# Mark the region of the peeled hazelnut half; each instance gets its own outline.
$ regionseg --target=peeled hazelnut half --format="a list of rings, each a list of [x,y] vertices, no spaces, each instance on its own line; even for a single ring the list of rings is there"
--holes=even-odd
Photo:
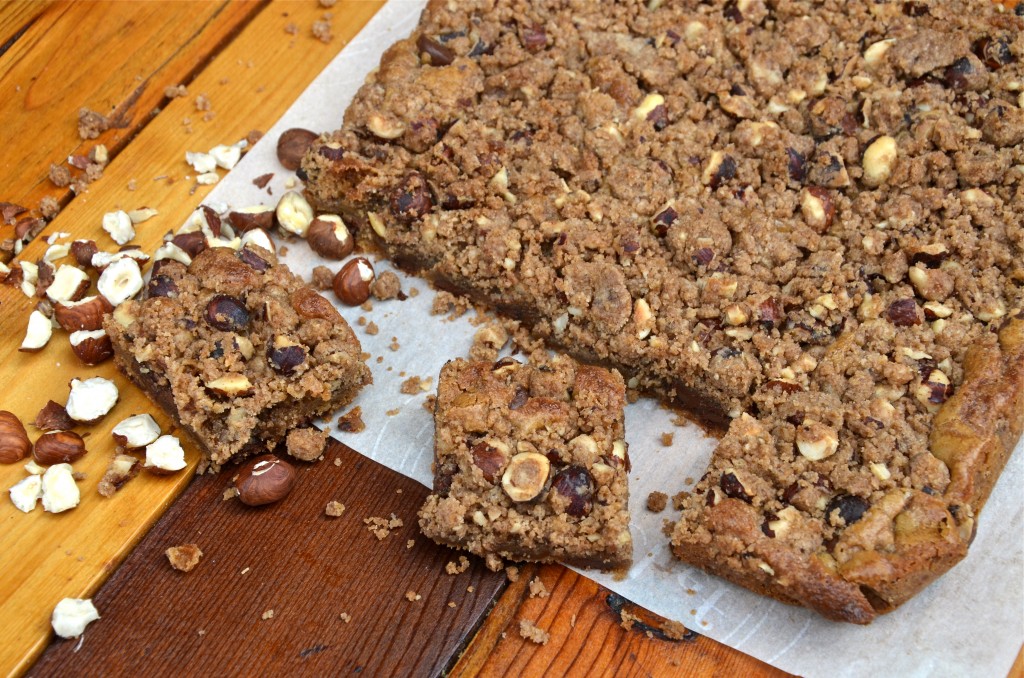
[[[86,454],[85,442],[80,435],[72,431],[53,431],[45,433],[36,440],[33,449],[33,457],[37,464],[44,466],[49,466],[62,463],[72,463]]]
[[[872,187],[877,187],[886,181],[890,176],[895,166],[898,154],[898,149],[896,141],[893,137],[885,135],[880,137],[870,144],[864,153],[862,162],[864,183]]]
[[[56,270],[53,280],[46,289],[46,294],[49,299],[56,303],[79,300],[83,297],[91,284],[91,280],[86,272],[75,266],[63,264]]]
[[[35,509],[42,492],[42,480],[41,475],[31,475],[24,478],[9,489],[9,494],[12,502],[17,509],[23,512],[28,513]]]
[[[245,375],[232,373],[206,383],[207,388],[216,394],[226,397],[242,397],[253,394],[253,386],[249,380]]]
[[[354,241],[341,217],[333,214],[325,214],[316,217],[310,225],[306,238],[311,249],[321,257],[338,260],[345,258],[353,251]]]
[[[27,456],[31,450],[32,446],[24,426],[18,417],[9,411],[0,411],[0,463],[10,464],[19,461]]]
[[[266,454],[255,458],[242,466],[234,482],[241,502],[250,506],[261,506],[281,500],[289,494],[295,482],[295,470],[290,464],[271,454]]]
[[[150,414],[139,414],[126,418],[115,426],[112,430],[112,434],[115,441],[120,447],[130,450],[143,448],[157,440],[161,434],[161,429]]]
[[[507,495],[514,501],[519,502],[528,501],[538,496],[545,486],[550,469],[550,462],[544,455],[534,452],[527,452],[517,454],[511,458],[502,477],[502,486]]]
[[[243,249],[248,245],[255,245],[273,253],[276,253],[276,246],[267,231],[261,228],[253,228],[243,233],[240,240]]]
[[[138,263],[132,257],[125,257],[116,260],[109,264],[100,276],[97,286],[97,290],[111,305],[116,306],[139,293],[143,286],[143,280]]]
[[[35,310],[30,314],[25,337],[18,351],[27,352],[35,352],[41,350],[48,342],[52,334],[53,327],[50,319],[38,310]]]
[[[113,349],[111,339],[102,328],[94,331],[81,330],[71,333],[69,339],[73,352],[86,365],[96,365],[112,357]]]
[[[838,447],[838,436],[832,428],[818,422],[807,420],[796,431],[796,444],[801,455],[812,461],[818,461],[826,458],[835,453]]]
[[[144,467],[151,472],[158,474],[167,474],[182,470],[187,466],[184,455],[184,451],[178,439],[171,435],[162,435],[154,441],[146,446],[146,455]]]
[[[100,618],[97,610],[90,599],[80,599],[64,598],[55,606],[51,619],[51,624],[56,634],[64,638],[73,638],[81,636],[88,624]]]
[[[80,492],[75,482],[71,465],[67,463],[58,463],[48,468],[42,477],[42,499],[44,511],[58,513],[68,510],[77,506],[80,500]]]
[[[104,214],[102,218],[102,224],[103,230],[107,232],[118,245],[124,245],[131,241],[136,235],[132,219],[129,214],[122,210],[117,211]]]
[[[63,329],[69,332],[82,330],[90,331],[102,329],[104,315],[112,311],[113,307],[103,296],[93,295],[77,301],[67,301],[54,304],[54,318]]]
[[[278,227],[284,232],[301,237],[305,237],[314,218],[313,209],[303,195],[296,191],[289,191],[282,196],[275,210],[275,216]]]
[[[76,421],[84,423],[94,423],[107,414],[117,402],[119,395],[116,385],[110,380],[99,377],[94,377],[86,380],[72,379],[71,384],[71,390],[65,408],[69,416]]]

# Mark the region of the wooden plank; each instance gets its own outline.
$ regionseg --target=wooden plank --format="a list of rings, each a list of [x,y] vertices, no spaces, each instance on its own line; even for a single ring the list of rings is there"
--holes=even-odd
[[[16,38],[23,34],[34,21],[52,4],[51,0],[9,0],[0,12],[0,56],[7,51]]]
[[[415,513],[429,490],[335,442],[321,463],[300,466],[296,486],[288,497],[276,505],[254,509],[221,497],[230,475],[198,477],[93,598],[103,618],[89,627],[83,642],[55,640],[32,669],[33,676],[66,675],[87,668],[91,675],[173,675],[182,671],[202,675],[227,672],[256,675],[437,675],[484,616],[506,580],[503,574],[490,573],[475,556],[464,573],[445,575],[445,565],[456,557],[419,534]],[[187,574],[172,570],[164,554],[166,547],[195,542],[205,554],[196,569]],[[380,541],[366,528],[364,517],[388,517],[394,512],[404,523]],[[340,518],[325,517],[324,506],[335,499],[348,507]],[[405,592],[414,591],[420,598],[409,601]],[[338,616],[344,612],[352,618],[348,624]]]
[[[78,508],[60,515],[44,514],[39,507],[31,515],[20,514],[6,498],[0,504],[0,570],[6,573],[0,584],[0,618],[4,619],[5,642],[0,645],[0,675],[23,670],[50,639],[49,616],[54,604],[63,597],[91,595],[191,479],[188,471],[164,479],[145,475],[131,482],[114,499],[102,500],[95,489],[114,448],[109,430],[126,415],[152,411],[163,426],[168,423],[150,402],[109,364],[86,369],[72,356],[65,332],[58,330],[47,347],[37,355],[17,352],[33,302],[12,287],[0,284],[0,381],[5,387],[0,406],[29,422],[49,398],[64,403],[71,377],[105,376],[119,383],[122,398],[112,413],[97,425],[82,428],[90,453],[74,464],[87,477],[80,485],[84,499]],[[85,196],[74,199],[43,233],[62,232],[95,239],[107,251],[117,247],[100,228],[103,213],[118,208],[155,207],[161,214],[141,225],[135,243],[152,253],[166,231],[178,227],[209,190],[183,179],[193,171],[184,162],[184,153],[238,140],[253,128],[268,129],[307,85],[380,6],[380,2],[338,2],[334,11],[334,40],[326,45],[309,35],[309,28],[325,11],[315,3],[272,2],[197,75],[190,86],[194,92],[207,92],[215,115],[206,122],[195,112],[192,99],[174,99],[137,134]],[[37,117],[33,133],[64,125],[65,117],[49,108]],[[0,488],[4,491],[25,476],[21,464],[0,466]],[[41,257],[47,244],[40,239],[30,244],[20,258],[32,262]],[[170,23],[183,6],[175,1],[157,4]],[[109,37],[129,49],[135,37],[129,30]],[[293,21],[304,31],[293,37],[284,30]],[[193,116],[193,134],[187,134],[181,119]],[[149,86],[158,90],[174,82],[156,79]],[[194,466],[198,455],[186,445],[189,462]],[[130,181],[138,184],[135,191],[125,190]],[[152,181],[163,174],[174,181]]]
[[[188,12],[177,2],[149,2],[85,3],[78,2],[12,3],[0,9],[0,45],[10,43],[0,56],[0,89],[9,95],[0,99],[0,120],[4,121],[8,157],[18,161],[0,163],[0,200],[35,209],[46,195],[65,205],[73,195],[70,189],[57,187],[47,178],[51,162],[66,167],[69,154],[84,154],[101,142],[114,155],[151,119],[153,111],[164,102],[165,86],[190,81],[197,70],[260,10],[261,4],[252,0],[234,3],[222,1],[191,4]],[[94,140],[82,140],[77,132],[78,111],[84,106],[117,120],[117,125]],[[14,225],[0,225],[0,241],[14,236]]]
[[[587,578],[558,565],[532,566],[524,567],[518,581],[508,587],[480,630],[450,673],[450,678],[541,676],[647,676],[656,675],[716,676],[723,675],[773,676],[789,675],[690,630],[682,634],[666,629],[667,620],[640,608]],[[528,620],[551,635],[544,646],[527,640],[520,635],[520,620]],[[530,582],[537,577],[550,595],[531,597]]]

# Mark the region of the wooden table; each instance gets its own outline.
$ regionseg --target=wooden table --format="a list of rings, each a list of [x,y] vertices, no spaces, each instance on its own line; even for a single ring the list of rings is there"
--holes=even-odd
[[[516,581],[487,571],[476,557],[459,575],[444,573],[454,554],[419,537],[414,515],[427,489],[335,443],[324,462],[300,468],[301,490],[272,508],[254,511],[222,498],[228,477],[182,473],[167,479],[141,475],[111,500],[98,497],[94,488],[113,448],[108,429],[127,414],[155,409],[123,379],[118,415],[89,429],[89,453],[75,468],[85,473],[82,506],[64,515],[20,514],[5,501],[0,513],[0,617],[6,634],[0,652],[0,674],[162,674],[187,668],[194,673],[425,675],[774,675],[779,671],[692,631],[674,640],[662,631],[665,621],[561,566],[523,566]],[[141,225],[135,242],[149,252],[201,202],[209,188],[195,184],[183,154],[236,140],[271,126],[300,92],[377,10],[380,1],[342,1],[328,9],[312,1],[83,3],[13,0],[0,5],[0,113],[7,147],[0,168],[0,201],[25,206],[28,212],[6,209],[0,235],[8,261],[14,238],[33,232],[42,198],[54,198],[63,209],[15,260],[36,261],[46,249],[45,236],[61,232],[111,245],[99,228],[103,212],[147,206],[160,210],[159,218]],[[30,422],[48,398],[63,402],[71,376],[116,376],[110,363],[89,369],[76,362],[61,331],[38,355],[17,352],[33,302],[12,286],[0,286],[0,406]],[[82,644],[50,639],[48,617],[54,603],[64,596],[92,596],[104,619],[90,627]],[[69,155],[87,155],[96,144],[104,144],[112,157],[101,178],[87,186],[57,187],[49,177],[51,163],[67,168]],[[195,542],[205,551],[199,567],[188,575],[170,569],[163,553],[168,546]],[[94,139],[81,140],[76,125],[83,106],[107,116],[113,125]],[[380,541],[367,530],[363,518],[395,514],[404,523]],[[520,620],[530,620],[551,634],[546,646],[525,641],[518,632]],[[0,469],[4,490],[25,474],[17,465]],[[346,504],[345,516],[331,520],[322,509],[333,498]],[[314,22],[328,23],[332,37],[326,42],[314,37]],[[550,595],[533,597],[529,583],[541,580]],[[166,87],[186,84],[188,96],[168,97]],[[1010,675],[1024,676],[1024,662],[1019,655]],[[196,96],[203,94],[211,110],[197,110]],[[187,449],[191,471],[198,455]]]

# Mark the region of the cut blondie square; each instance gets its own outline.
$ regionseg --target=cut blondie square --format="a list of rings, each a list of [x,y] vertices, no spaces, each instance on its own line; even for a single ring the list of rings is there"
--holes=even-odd
[[[632,560],[632,541],[629,529],[627,473],[629,464],[624,436],[625,385],[618,372],[579,364],[565,356],[535,356],[531,365],[506,357],[494,363],[458,359],[446,363],[440,374],[435,412],[434,489],[419,514],[422,533],[438,542],[486,557],[489,565],[496,566],[499,557],[517,561],[557,561],[581,567],[614,570],[627,568]]]
[[[116,366],[196,439],[214,470],[229,460],[273,450],[290,430],[347,404],[372,379],[354,333],[330,302],[277,262],[274,253],[248,245],[242,249],[214,248],[201,251],[188,267],[178,261],[157,261],[142,301],[127,300],[106,318],[105,327],[114,347]]]

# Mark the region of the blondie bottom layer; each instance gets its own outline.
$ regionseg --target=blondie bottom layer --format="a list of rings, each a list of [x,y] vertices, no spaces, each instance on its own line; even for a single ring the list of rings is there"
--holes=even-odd
[[[227,248],[209,248],[196,256],[189,267],[175,261],[158,261],[142,301],[127,301],[106,318],[105,327],[113,342],[116,365],[197,440],[214,470],[229,460],[272,450],[290,430],[347,404],[371,378],[356,336],[331,304],[281,264],[272,253],[257,247],[247,246],[237,252]]]
[[[337,211],[358,231],[358,239],[447,288],[466,293],[529,326],[535,334],[585,360],[617,366],[630,386],[670,398],[730,431],[684,510],[673,544],[678,556],[783,600],[808,605],[833,618],[865,622],[905,600],[964,556],[977,514],[1023,427],[1024,255],[1024,17],[989,0],[921,2],[757,0],[574,2],[569,0],[430,2],[415,32],[389,49],[345,114],[343,127],[313,145],[302,166],[309,197],[321,209]]]
[[[434,490],[419,513],[422,532],[436,541],[484,556],[497,556],[518,561],[559,561],[588,568],[620,569],[632,561],[632,542],[629,530],[627,473],[628,461],[624,432],[625,388],[620,374],[600,368],[580,365],[565,355],[528,366],[508,357],[495,363],[453,360],[441,370],[435,412]]]

